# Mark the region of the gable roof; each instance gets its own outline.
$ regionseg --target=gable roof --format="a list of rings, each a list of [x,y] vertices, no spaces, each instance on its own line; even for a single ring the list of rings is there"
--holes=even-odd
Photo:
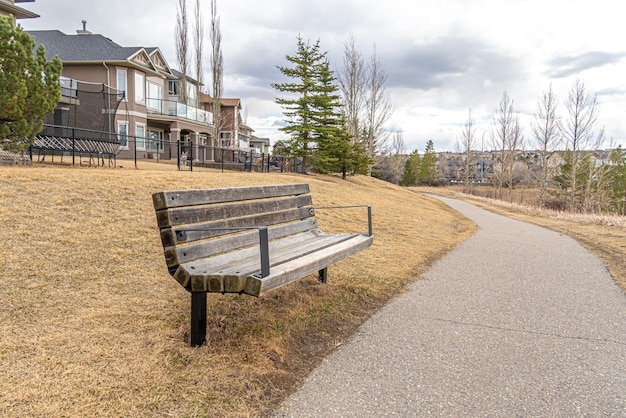
[[[0,15],[2,16],[12,14],[16,19],[29,18],[35,18],[39,17],[39,15],[21,7],[15,6],[13,1],[8,0],[0,0]],[[16,2],[19,3],[24,2],[24,1],[17,0]]]
[[[172,75],[170,69],[158,48],[128,47],[123,47],[102,35],[97,34],[81,35],[68,35],[58,30],[27,31],[34,39],[37,47],[41,44],[45,46],[47,59],[51,59],[58,55],[63,63],[115,62],[124,63],[164,76]],[[154,64],[152,57],[158,58],[159,65]]]

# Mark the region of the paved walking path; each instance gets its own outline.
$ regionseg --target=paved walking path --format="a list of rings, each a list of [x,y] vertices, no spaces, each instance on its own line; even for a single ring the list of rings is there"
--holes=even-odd
[[[394,300],[364,324],[350,340],[327,358],[305,381],[301,388],[277,412],[276,417],[372,417],[479,416],[500,417],[523,416],[565,417],[588,416],[626,416],[626,296],[614,282],[603,264],[571,238],[549,230],[494,214],[462,201],[440,198],[444,202],[475,222],[480,230],[434,265],[421,280],[415,281],[409,292]]]

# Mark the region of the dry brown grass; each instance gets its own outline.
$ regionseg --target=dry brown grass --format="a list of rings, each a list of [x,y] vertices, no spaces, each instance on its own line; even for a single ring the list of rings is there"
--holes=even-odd
[[[475,227],[442,205],[410,191],[366,177],[355,177],[344,181],[335,177],[278,174],[224,173],[212,170],[176,171],[174,166],[140,163],[139,170],[54,167],[0,167],[0,224],[2,288],[0,295],[0,416],[256,416],[268,413],[296,387],[297,382],[377,308],[404,289],[407,283],[416,278],[429,264],[472,233]],[[329,268],[329,285],[319,284],[312,276],[258,299],[246,296],[218,295],[209,296],[209,346],[189,348],[189,296],[166,271],[151,199],[152,192],[169,189],[217,187],[295,182],[309,182],[315,205],[372,203],[375,239],[373,247]],[[365,214],[359,213],[340,219],[333,213],[319,210],[320,226],[327,231],[365,228]]]
[[[603,261],[619,286],[626,292],[626,217],[609,214],[584,214],[540,209],[534,206],[518,202],[529,201],[533,190],[517,190],[512,203],[460,193],[456,188],[415,188],[416,191],[424,191],[467,200],[477,205],[513,218],[536,224],[557,231],[574,238]]]

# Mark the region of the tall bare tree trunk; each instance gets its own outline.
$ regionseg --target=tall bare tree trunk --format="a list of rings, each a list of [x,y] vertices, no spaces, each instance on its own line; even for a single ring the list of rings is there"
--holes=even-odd
[[[464,183],[466,191],[471,193],[471,189],[472,185],[471,180],[472,156],[472,149],[475,145],[476,141],[476,129],[474,125],[474,120],[472,117],[472,112],[469,108],[468,118],[464,125],[464,129],[462,133],[462,143],[460,148],[465,155],[464,170]]]
[[[534,121],[532,127],[535,145],[539,151],[539,172],[535,174],[535,178],[538,188],[538,201],[539,207],[544,207],[545,203],[545,194],[550,182],[556,174],[557,167],[549,159],[550,156],[559,145],[561,137],[559,122],[559,118],[557,114],[557,100],[551,85],[548,90],[544,93],[539,102],[534,117]]]
[[[210,33],[211,51],[212,96],[212,105],[213,123],[214,127],[213,132],[213,137],[216,144],[222,148],[226,145],[230,146],[231,144],[224,144],[220,142],[221,122],[221,101],[223,86],[223,58],[221,46],[221,38],[220,19],[217,13],[217,0],[211,0],[211,29]]]
[[[369,80],[368,78],[369,93],[366,105],[367,110],[366,123],[366,130],[365,145],[368,156],[373,161],[378,149],[386,139],[385,125],[391,116],[392,112],[392,106],[386,96],[386,92],[384,87],[387,77],[377,56],[375,47],[369,65]],[[369,171],[371,175],[371,166]]]
[[[193,33],[194,43],[194,50],[195,54],[194,58],[195,70],[195,75],[197,83],[196,88],[196,100],[195,107],[200,109],[200,97],[201,87],[203,83],[203,56],[204,44],[203,40],[204,36],[204,23],[200,5],[200,0],[196,0],[195,4],[194,19],[194,29]]]
[[[505,90],[502,96],[499,106],[496,110],[494,117],[494,129],[495,133],[492,136],[492,147],[500,152],[498,158],[499,168],[494,164],[493,180],[492,182],[497,189],[499,199],[503,199],[503,186],[506,184],[509,189],[509,201],[512,201],[513,177],[513,169],[515,162],[515,158],[516,150],[522,147],[523,139],[522,130],[517,117],[514,112],[513,101]]]
[[[577,196],[580,190],[578,167],[582,157],[581,151],[595,149],[599,147],[603,140],[603,130],[596,136],[594,131],[598,116],[599,110],[595,96],[590,96],[587,91],[584,84],[581,80],[577,79],[571,89],[566,103],[567,113],[567,117],[563,127],[563,136],[567,147],[571,152],[571,188],[569,198],[569,203],[570,209],[575,211],[581,209],[585,206],[585,202],[577,202]]]
[[[348,132],[355,141],[362,141],[362,119],[365,109],[366,95],[368,86],[367,81],[365,65],[361,54],[356,45],[356,38],[351,34],[344,44],[344,62],[343,71],[338,73],[338,80],[343,99],[343,110],[346,121],[346,125]]]
[[[181,82],[181,91],[179,92],[180,100],[183,104],[188,104],[187,78],[189,66],[189,56],[188,49],[189,45],[188,34],[188,25],[186,0],[178,0],[176,22],[176,52],[178,65],[181,73],[183,74]]]

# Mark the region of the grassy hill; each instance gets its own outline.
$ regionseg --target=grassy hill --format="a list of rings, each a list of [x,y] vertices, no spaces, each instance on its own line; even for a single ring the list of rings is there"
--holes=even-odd
[[[330,176],[254,173],[223,173],[213,170],[176,171],[174,166],[143,163],[136,169],[45,167],[0,167],[0,269],[3,281],[0,296],[0,416],[254,416],[271,411],[322,358],[340,344],[372,312],[401,291],[432,262],[474,232],[474,226],[438,202],[390,184],[359,176],[344,180]],[[373,247],[329,268],[329,285],[321,285],[313,276],[257,299],[248,296],[209,295],[209,345],[198,348],[188,347],[189,295],[167,274],[150,194],[164,190],[298,182],[309,182],[315,205],[372,204],[375,240]],[[320,227],[327,232],[366,229],[365,214],[351,212],[340,218],[336,212],[319,211]]]

